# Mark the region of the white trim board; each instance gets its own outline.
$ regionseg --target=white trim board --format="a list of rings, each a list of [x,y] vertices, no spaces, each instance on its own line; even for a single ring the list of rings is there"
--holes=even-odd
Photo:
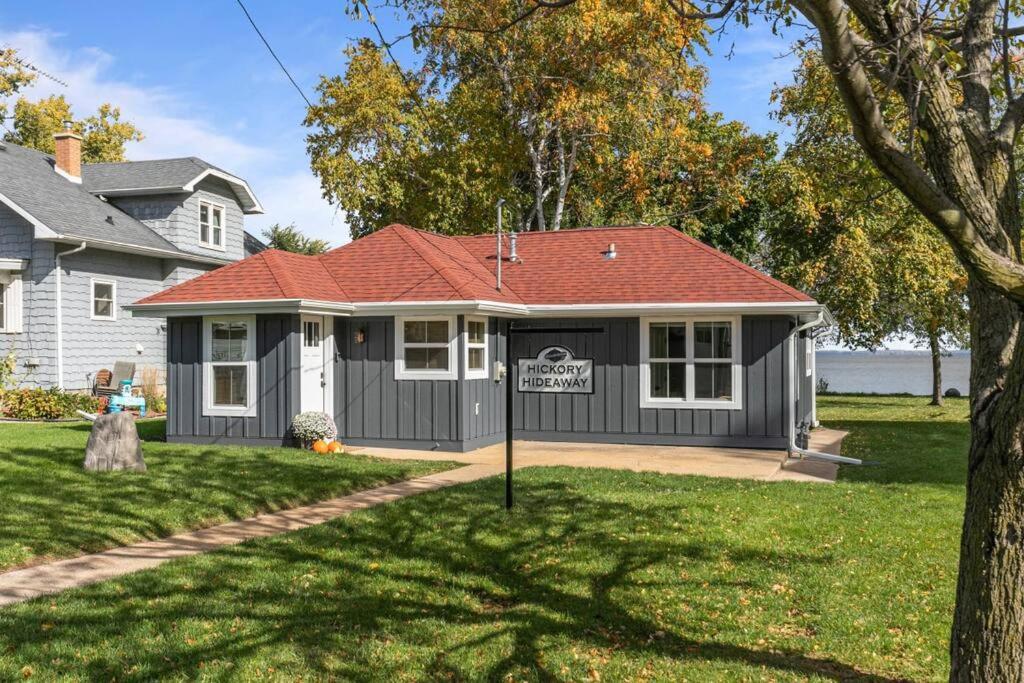
[[[170,315],[200,315],[211,311],[228,312],[243,307],[266,312],[294,312],[298,304],[303,312],[360,315],[431,315],[486,314],[510,317],[591,317],[603,315],[613,317],[643,317],[649,315],[674,315],[687,316],[707,314],[738,315],[803,315],[823,312],[827,320],[831,320],[831,315],[823,305],[816,302],[701,303],[694,304],[662,303],[561,305],[557,306],[511,304],[481,300],[389,302],[331,302],[289,299],[268,299],[264,300],[227,300],[204,302],[177,302],[153,304],[136,304],[124,307],[140,315],[163,317]]]

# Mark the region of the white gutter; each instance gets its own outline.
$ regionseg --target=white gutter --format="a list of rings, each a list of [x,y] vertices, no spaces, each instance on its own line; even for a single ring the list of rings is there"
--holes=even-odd
[[[788,433],[788,450],[791,457],[809,458],[831,462],[856,465],[864,465],[862,460],[839,455],[817,452],[796,446],[796,412],[798,407],[796,400],[796,340],[799,333],[822,325],[826,320],[825,310],[821,310],[815,319],[803,324],[797,324],[787,337],[786,341],[788,348],[789,361],[787,406],[789,406]]]
[[[168,259],[173,259],[215,265],[226,265],[233,262],[229,260],[204,256],[181,251],[177,251],[158,248],[136,246],[108,240],[86,239],[70,235],[56,234],[51,237],[43,237],[39,239],[62,243],[75,244],[85,241],[92,247],[111,251]]]
[[[82,252],[87,248],[87,243],[83,240],[77,248],[64,252],[57,252],[55,256],[55,284],[56,290],[55,295],[56,353],[56,359],[57,385],[60,390],[64,389],[63,337],[62,320],[62,257]]]
[[[817,313],[826,321],[830,320],[830,313],[818,302],[698,303],[689,304],[673,303],[596,304],[570,305],[527,305],[485,300],[435,300],[431,301],[390,301],[345,303],[331,302],[318,302],[326,306],[344,307],[345,311],[362,315],[392,315],[399,313],[428,311],[432,313],[485,313],[543,318],[558,317],[591,317],[597,315],[619,316],[716,314],[753,315],[777,314],[790,315]],[[298,302],[309,301],[296,299],[267,299],[263,300],[225,300],[201,302],[138,304],[124,308],[135,311],[165,311],[171,314],[215,307],[262,307],[269,312],[275,305],[282,310],[290,309]]]
[[[267,300],[252,300],[170,303],[133,304],[121,307],[132,313],[133,317],[149,317],[162,318],[170,316],[212,315],[222,315],[264,313],[303,313],[342,316],[350,316],[354,308],[353,304],[300,299],[269,299]]]

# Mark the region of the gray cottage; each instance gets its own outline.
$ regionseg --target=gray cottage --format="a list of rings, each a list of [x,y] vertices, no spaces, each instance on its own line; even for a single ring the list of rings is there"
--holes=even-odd
[[[199,278],[145,298],[130,307],[136,317],[168,320],[168,440],[195,443],[288,444],[291,420],[302,411],[324,411],[333,416],[343,443],[463,451],[503,440],[509,396],[515,438],[555,441],[791,448],[800,429],[815,423],[814,333],[829,322],[828,312],[810,297],[669,227],[611,227],[504,236],[449,237],[395,225],[317,257],[268,250]]]
[[[20,386],[82,390],[91,387],[95,371],[124,359],[143,366],[165,367],[167,342],[165,321],[133,317],[122,309],[125,305],[257,252],[263,245],[244,232],[244,215],[263,212],[261,206],[245,181],[197,158],[92,164],[81,164],[81,137],[69,131],[57,134],[55,156],[9,143],[0,143],[0,358],[14,350],[17,362],[16,379]]]

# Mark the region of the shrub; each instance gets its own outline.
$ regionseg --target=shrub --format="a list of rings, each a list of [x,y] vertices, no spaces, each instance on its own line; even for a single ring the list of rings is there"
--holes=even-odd
[[[829,382],[823,377],[818,377],[816,384],[816,393],[820,395],[829,394]]]
[[[49,389],[22,389],[0,390],[0,414],[7,418],[32,420],[76,417],[76,409],[92,413],[98,412],[98,399],[85,395],[65,392],[56,388]]]
[[[159,414],[166,413],[167,407],[165,393],[160,381],[160,371],[154,367],[147,367],[142,369],[141,374],[141,393],[146,400],[147,410],[150,413]]]
[[[300,414],[294,418],[292,425],[292,432],[295,438],[305,446],[317,440],[331,441],[337,437],[337,429],[333,420],[330,416],[322,412],[308,411]]]

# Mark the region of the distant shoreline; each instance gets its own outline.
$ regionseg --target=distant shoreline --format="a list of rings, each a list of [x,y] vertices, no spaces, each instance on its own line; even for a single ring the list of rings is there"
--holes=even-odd
[[[827,354],[830,355],[853,355],[876,356],[917,355],[923,355],[930,356],[930,351],[923,349],[881,349],[876,351],[839,349],[819,349],[815,352],[819,355]],[[970,350],[962,350],[943,351],[943,357],[956,356],[970,356]]]
[[[835,349],[818,351],[816,355],[816,376],[824,386],[818,387],[831,393],[875,395],[900,395],[925,396],[932,394],[932,363],[929,350],[888,350],[872,351]],[[969,351],[959,350],[942,354],[942,391],[955,387],[963,396],[969,394],[969,385],[971,356]]]

